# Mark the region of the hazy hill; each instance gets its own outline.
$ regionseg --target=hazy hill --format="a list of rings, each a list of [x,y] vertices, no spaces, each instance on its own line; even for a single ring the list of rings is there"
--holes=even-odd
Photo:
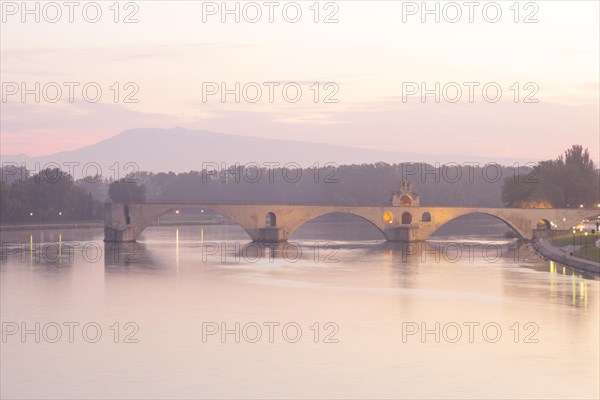
[[[132,162],[139,166],[139,170],[157,172],[164,171],[183,172],[202,169],[203,163],[225,163],[229,166],[237,162],[243,164],[254,162],[260,164],[267,162],[277,162],[282,165],[295,162],[305,167],[318,163],[322,165],[328,162],[333,162],[339,165],[348,164],[372,163],[381,161],[389,163],[412,162],[440,163],[473,161],[482,163],[493,162],[508,164],[525,160],[502,159],[492,160],[477,156],[400,153],[388,152],[334,145],[287,140],[279,140],[183,129],[157,129],[146,128],[125,131],[115,136],[92,145],[71,151],[66,151],[40,157],[29,157],[25,155],[2,155],[2,162],[25,162],[28,169],[34,169],[36,161],[42,166],[52,162],[62,165],[72,162],[79,162],[82,166],[88,163],[95,162],[101,166],[105,177],[114,176],[109,167],[119,162],[120,176],[133,170],[124,170],[125,163]],[[432,146],[432,153],[444,151]],[[87,171],[92,174],[95,170],[91,168]]]

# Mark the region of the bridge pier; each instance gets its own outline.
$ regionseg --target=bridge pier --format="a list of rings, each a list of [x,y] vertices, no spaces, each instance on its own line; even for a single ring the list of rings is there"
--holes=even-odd
[[[131,242],[135,242],[136,239],[132,229],[128,228],[120,229],[116,228],[104,227],[104,242],[117,243]]]
[[[266,227],[264,228],[258,228],[257,231],[258,233],[256,238],[253,237],[253,242],[264,243],[278,243],[287,241],[287,236],[283,228],[277,227]]]
[[[387,227],[384,231],[387,241],[392,242],[398,242],[407,243],[412,242],[419,241],[418,230],[418,226],[408,225],[394,227],[388,228]]]
[[[110,203],[106,203],[104,209],[104,217],[105,221],[104,234],[104,242],[115,243],[134,242],[137,237],[131,224],[131,219],[129,213],[129,208],[127,205]]]

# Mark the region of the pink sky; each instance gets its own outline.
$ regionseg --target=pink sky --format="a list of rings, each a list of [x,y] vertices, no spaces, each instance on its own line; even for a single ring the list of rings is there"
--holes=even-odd
[[[141,2],[136,13],[138,24],[113,23],[109,8],[100,23],[92,24],[76,19],[74,23],[23,22],[12,15],[3,25],[1,42],[3,91],[0,141],[2,154],[45,155],[89,145],[129,129],[144,127],[201,129],[224,133],[328,143],[401,152],[484,155],[489,157],[543,159],[553,158],[575,143],[588,147],[595,161],[599,162],[600,109],[598,2],[541,2],[537,24],[514,23],[506,2],[502,21],[492,24],[477,17],[474,23],[421,22],[417,17],[401,23],[402,2],[339,2],[336,24],[314,23],[308,8],[299,24],[277,21],[273,23],[221,22],[218,17],[203,24],[201,2],[186,2],[172,8],[168,2]],[[290,103],[279,95],[272,101],[233,101],[231,96],[223,103],[217,94],[203,103],[202,86],[208,82],[239,84],[274,82],[297,82],[304,92],[299,103]],[[401,101],[406,82],[426,83],[428,88],[453,82],[497,83],[504,91],[500,102],[488,103],[476,89],[474,102],[469,102],[466,92],[457,104],[444,99],[436,104],[431,96],[423,104],[417,95]],[[7,95],[6,88],[12,82],[27,85],[70,82],[95,82],[104,90],[99,103],[85,102],[78,90],[72,104],[64,97],[56,103],[35,102],[30,94],[23,103],[19,94]],[[523,103],[527,82],[535,83],[537,104]],[[127,82],[135,83],[137,103],[123,103]],[[324,103],[326,82],[336,82],[335,103]],[[114,102],[111,86],[118,81],[120,101]],[[311,87],[318,83],[320,99],[315,103]],[[520,84],[519,101],[514,102],[514,82]]]

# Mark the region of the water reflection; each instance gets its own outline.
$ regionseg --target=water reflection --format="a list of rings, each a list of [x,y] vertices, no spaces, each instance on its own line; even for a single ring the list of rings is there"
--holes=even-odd
[[[117,397],[128,392],[133,397],[208,397],[282,397],[292,392],[301,397],[461,398],[467,396],[482,398],[546,397],[597,398],[599,280],[529,254],[530,249],[512,242],[474,241],[458,245],[443,241],[420,244],[387,243],[376,238],[334,240],[354,228],[351,224],[321,236],[299,235],[288,244],[266,245],[250,244],[244,232],[234,227],[150,227],[137,243],[113,244],[102,242],[102,232],[82,232],[79,240],[70,232],[29,232],[2,239],[17,244],[5,252],[0,269],[2,321],[96,321],[110,334],[108,327],[133,321],[140,326],[139,345],[123,345],[112,342],[60,344],[10,342],[3,345],[2,385],[3,397]],[[285,342],[261,343],[202,341],[202,323],[208,321],[233,323],[296,322],[306,330],[308,340],[294,344]],[[460,341],[456,343],[414,340],[402,342],[404,322],[425,323],[430,329],[436,324],[497,323],[505,334],[498,343]],[[315,344],[309,327],[334,321],[339,327],[339,344]],[[514,343],[513,326],[523,338],[527,322],[537,325],[536,344]]]

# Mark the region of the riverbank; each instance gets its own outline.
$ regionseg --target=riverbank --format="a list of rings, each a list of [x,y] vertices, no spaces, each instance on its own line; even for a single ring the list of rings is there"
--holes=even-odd
[[[85,222],[60,223],[27,224],[25,225],[21,224],[17,225],[0,225],[0,231],[23,231],[32,230],[55,229],[68,229],[91,228],[104,228],[104,222],[100,221],[91,221]],[[164,221],[162,220],[158,223],[153,224],[150,226],[183,226],[192,225],[196,226],[207,225],[227,225],[232,223],[225,221],[217,221],[213,220],[197,221],[172,221],[174,220]]]
[[[0,231],[25,231],[29,230],[52,229],[67,229],[90,228],[103,228],[105,224],[101,221],[91,221],[87,222],[60,223],[27,224],[25,225],[21,224],[17,225],[0,225]]]
[[[554,246],[548,239],[540,238],[536,238],[532,243],[535,250],[543,256],[551,260],[572,268],[598,275],[600,275],[600,262],[596,262],[583,258],[573,256],[563,248]]]

